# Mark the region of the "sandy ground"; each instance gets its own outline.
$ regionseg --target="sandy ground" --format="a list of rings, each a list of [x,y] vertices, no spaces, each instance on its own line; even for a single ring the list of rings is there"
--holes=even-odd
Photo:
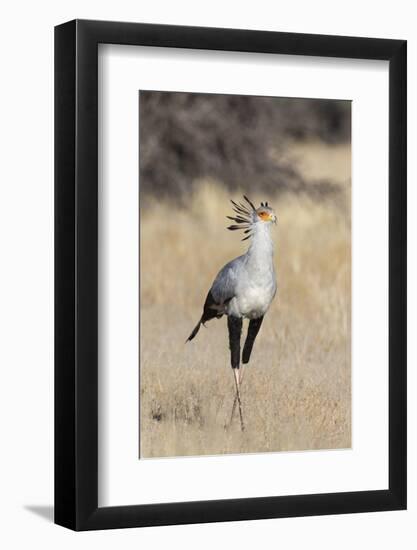
[[[247,246],[235,232],[226,231],[226,215],[231,213],[228,194],[219,182],[201,182],[200,190],[183,209],[164,203],[151,203],[141,214],[141,317],[140,457],[153,457],[338,448],[351,447],[350,302],[350,148],[345,146],[329,147],[315,144],[292,149],[292,153],[302,172],[311,179],[329,178],[341,191],[331,198],[313,198],[288,194],[275,197],[251,195],[252,201],[268,200],[278,214],[278,225],[274,233],[278,293],[265,319],[245,374],[242,391],[246,430],[241,432],[237,414],[232,425],[226,430],[234,397],[234,385],[229,359],[226,319],[210,321],[191,343],[185,344],[186,339],[200,316],[205,296],[218,270],[229,260],[243,253]]]

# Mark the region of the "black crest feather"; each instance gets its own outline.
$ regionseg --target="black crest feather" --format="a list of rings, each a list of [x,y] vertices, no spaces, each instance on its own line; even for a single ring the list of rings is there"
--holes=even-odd
[[[252,235],[251,228],[252,230],[252,212],[257,211],[254,205],[245,194],[243,197],[247,204],[240,203],[233,201],[235,200],[230,199],[235,215],[233,216],[225,216],[230,220],[236,223],[227,227],[230,231],[244,230],[244,233],[248,235],[242,239],[243,241],[249,239]]]
[[[244,195],[244,198],[248,203],[251,207],[254,212],[256,209],[252,202],[250,201],[246,195]]]

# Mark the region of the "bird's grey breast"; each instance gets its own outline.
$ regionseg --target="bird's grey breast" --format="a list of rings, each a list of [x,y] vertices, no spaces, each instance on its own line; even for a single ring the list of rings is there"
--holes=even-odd
[[[276,280],[274,267],[272,262],[262,266],[247,263],[238,284],[236,295],[236,303],[233,305],[242,316],[249,318],[257,318],[263,316],[268,309],[276,293]]]
[[[251,260],[246,254],[233,260],[224,266],[218,274],[211,288],[211,292],[214,299],[218,304],[225,304],[224,312],[233,316],[250,318],[258,318],[264,315],[268,309],[275,295],[277,287],[274,268],[272,260],[264,263]]]

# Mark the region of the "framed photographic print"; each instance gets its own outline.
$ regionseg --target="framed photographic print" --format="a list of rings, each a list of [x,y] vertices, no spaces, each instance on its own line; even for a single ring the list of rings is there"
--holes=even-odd
[[[76,20],[55,28],[55,304],[55,522],[75,530],[83,530],[393,510],[406,508],[406,41],[394,40]]]

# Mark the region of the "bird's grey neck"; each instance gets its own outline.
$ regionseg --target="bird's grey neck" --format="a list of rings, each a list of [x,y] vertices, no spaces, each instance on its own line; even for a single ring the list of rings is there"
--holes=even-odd
[[[255,223],[253,227],[252,234],[251,243],[248,250],[248,256],[256,258],[260,256],[265,257],[270,257],[272,260],[273,254],[273,243],[270,232],[270,224],[262,223]]]

